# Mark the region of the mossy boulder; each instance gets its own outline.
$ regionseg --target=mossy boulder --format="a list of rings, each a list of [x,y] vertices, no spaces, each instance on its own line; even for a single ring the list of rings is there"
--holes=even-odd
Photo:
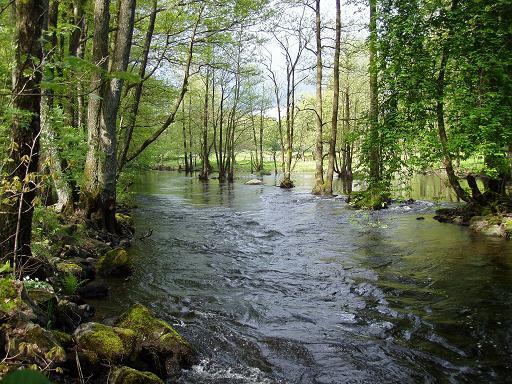
[[[137,347],[140,352],[139,355],[141,360],[145,362],[150,370],[156,373],[161,377],[174,376],[178,376],[182,368],[190,368],[196,361],[196,354],[191,346],[174,328],[164,321],[155,317],[149,309],[139,304],[135,304],[130,310],[120,317],[116,325],[123,328],[127,328],[135,331],[137,339]]]
[[[121,366],[114,369],[111,375],[110,374],[109,384],[162,384],[164,383],[159,377],[154,374],[150,372],[144,371],[139,371],[129,367],[125,366]]]
[[[48,288],[27,288],[26,290],[28,295],[36,304],[40,306],[47,307],[51,302],[56,303],[57,299],[56,294],[51,286]]]
[[[379,190],[366,190],[364,191],[353,192],[350,196],[348,201],[351,206],[357,209],[370,210],[378,210],[387,208],[390,204],[391,200],[389,193]]]
[[[488,236],[496,237],[500,237],[504,236],[504,230],[501,225],[501,217],[499,220],[493,216],[475,216],[470,219],[470,229],[475,232]]]
[[[4,277],[0,279],[0,320],[4,320],[13,316],[22,311],[28,309],[27,305],[23,301],[21,297],[21,293],[23,289],[23,283],[14,279],[10,277]]]
[[[505,237],[509,240],[512,236],[512,217],[505,217],[501,225],[504,236]]]
[[[129,276],[133,271],[133,267],[131,259],[126,250],[120,248],[116,248],[106,253],[97,261],[96,266],[97,272],[105,276],[109,275],[113,276],[124,277]]]
[[[63,274],[72,274],[78,277],[82,275],[83,268],[78,264],[73,262],[67,261],[60,261],[62,262],[58,262],[55,266],[57,271]]]
[[[117,363],[130,356],[134,349],[136,336],[133,330],[116,327],[112,327],[97,323],[92,322],[83,324],[76,329],[74,333],[74,337],[82,356],[84,356],[88,363],[94,365],[104,361],[112,363]]]
[[[133,228],[134,224],[132,217],[126,214],[120,213],[116,213],[115,216],[118,223],[120,225],[124,227],[131,228]]]
[[[25,364],[35,364],[41,367],[46,367],[51,368],[66,361],[66,353],[61,344],[52,332],[41,327],[40,325],[32,323],[26,323],[22,325],[19,324],[15,327],[8,325],[3,326],[6,344],[5,348],[8,353],[8,357],[16,357],[16,360]]]

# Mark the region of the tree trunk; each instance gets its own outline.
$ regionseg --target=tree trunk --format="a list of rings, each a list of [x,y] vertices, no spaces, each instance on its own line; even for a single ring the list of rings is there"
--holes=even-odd
[[[74,209],[71,189],[62,170],[61,161],[56,143],[56,135],[52,125],[51,116],[54,103],[54,94],[52,90],[48,89],[42,89],[40,112],[41,120],[41,159],[43,164],[48,167],[58,197],[57,208],[58,212],[67,211],[73,211]],[[54,71],[51,64],[53,61],[53,48],[57,43],[57,39],[55,31],[57,27],[59,1],[51,0],[48,12],[48,16],[45,22],[45,40],[50,49],[43,54],[43,77],[46,82],[52,82],[54,78]]]
[[[208,117],[209,87],[209,69],[207,69],[206,74],[206,83],[204,103],[203,119],[202,144],[202,170],[199,176],[199,179],[204,180],[208,180],[209,168],[209,164],[208,159],[209,155],[208,150]]]
[[[117,167],[117,116],[123,83],[122,79],[115,77],[108,82],[104,73],[99,71],[93,74],[91,79],[92,91],[89,98],[88,121],[88,150],[84,172],[85,180],[83,195],[86,215],[99,223],[102,228],[112,233],[118,233],[118,228],[115,216]],[[96,0],[94,14],[93,61],[105,72],[110,66],[110,73],[123,72],[127,69],[133,31],[135,4],[135,0],[120,0],[120,6],[115,48],[109,66],[107,60],[109,55],[108,46],[109,22],[110,18],[109,7],[110,0]]]
[[[225,164],[225,157],[224,146],[223,131],[224,109],[224,105],[225,91],[224,86],[225,85],[221,84],[221,97],[219,109],[219,182],[224,182],[226,177]]]
[[[322,78],[323,74],[322,59],[321,23],[320,6],[320,0],[315,0],[316,2],[315,10],[316,28],[316,104],[316,108],[315,112],[316,116],[316,146],[315,155],[316,159],[315,172],[315,184],[312,193],[317,194],[322,194],[324,189],[323,164],[323,111],[322,88]]]
[[[185,103],[182,103],[182,132],[184,157],[185,171],[187,175],[190,171],[190,167],[188,159],[187,141],[186,130],[185,108]]]
[[[263,106],[260,112],[259,142],[259,157],[260,155],[259,161],[260,171],[264,171],[263,147],[263,137],[264,125]]]
[[[341,11],[340,0],[336,0],[336,25],[335,48],[334,58],[333,81],[333,100],[331,124],[331,131],[329,143],[328,166],[324,191],[325,194],[332,195],[333,191],[332,185],[336,158],[336,145],[338,120],[339,98],[339,86],[340,81],[339,68],[340,51],[341,41]]]
[[[16,23],[14,32],[15,52],[13,75],[13,96],[12,105],[17,112],[14,117],[11,127],[11,151],[9,156],[12,161],[8,162],[5,167],[6,174],[3,178],[4,187],[0,207],[0,256],[2,261],[11,260],[14,272],[18,275],[34,272],[38,264],[32,257],[30,246],[31,240],[33,209],[33,203],[36,193],[36,175],[39,157],[41,78],[40,64],[43,59],[41,42],[45,16],[48,10],[48,1],[16,0],[14,4],[14,11]],[[17,186],[16,180],[21,181],[21,187]]]
[[[436,112],[438,131],[443,157],[443,164],[445,167],[450,184],[458,197],[462,200],[467,202],[471,201],[471,197],[462,187],[455,173],[451,156],[448,146],[448,140],[445,126],[444,107],[445,76],[447,63],[449,58],[447,46],[444,46],[441,53],[440,67],[436,83]],[[457,0],[453,0],[451,7],[452,11],[457,5]]]
[[[379,139],[378,116],[379,112],[378,101],[378,76],[377,53],[377,0],[369,0],[370,16],[369,30],[370,34],[369,45],[369,52],[370,100],[369,120],[370,128],[369,141],[370,139],[369,158],[369,187],[380,184],[381,180],[380,157],[380,146]]]
[[[146,33],[141,62],[138,75],[140,79],[136,85],[134,91],[134,99],[129,113],[128,114],[128,121],[124,139],[124,143],[119,162],[118,173],[120,173],[125,165],[132,138],[142,94],[149,54],[156,20],[157,10],[157,0],[153,0],[148,29]]]

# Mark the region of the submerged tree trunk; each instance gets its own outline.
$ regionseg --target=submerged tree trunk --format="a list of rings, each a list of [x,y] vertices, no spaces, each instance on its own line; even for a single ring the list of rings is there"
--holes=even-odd
[[[333,101],[331,123],[331,128],[329,144],[328,162],[328,166],[324,190],[324,193],[328,195],[332,195],[333,191],[332,185],[336,158],[336,145],[338,120],[339,98],[339,89],[340,83],[339,66],[341,39],[341,11],[340,0],[336,0],[336,25],[335,48],[334,58],[333,81]]]
[[[190,167],[188,159],[187,139],[186,130],[185,107],[185,103],[182,103],[182,134],[183,144],[184,164],[186,174],[190,173]]]
[[[316,116],[316,145],[315,156],[316,160],[315,171],[315,184],[311,193],[318,194],[322,194],[324,189],[323,164],[323,111],[322,88],[322,78],[323,74],[321,30],[320,0],[315,0],[316,2],[315,10],[316,28],[316,104],[316,108],[315,112]]]
[[[22,0],[14,1],[16,25],[14,33],[15,49],[13,76],[13,96],[12,105],[17,112],[14,117],[11,127],[11,151],[9,155],[10,160],[5,166],[5,172],[0,209],[0,257],[2,261],[11,260],[13,268],[15,274],[28,273],[33,272],[38,264],[33,260],[30,246],[31,240],[33,209],[33,203],[36,193],[36,178],[39,156],[41,81],[42,76],[40,64],[43,59],[41,42],[45,16],[48,9],[48,1]],[[17,181],[22,181],[20,186]]]
[[[380,146],[379,139],[378,116],[379,112],[378,107],[378,82],[377,49],[377,0],[369,0],[370,16],[369,30],[370,34],[369,43],[369,53],[370,99],[369,122],[370,127],[369,138],[370,143],[369,154],[369,163],[370,189],[375,186],[381,183]]]
[[[207,69],[206,74],[206,82],[204,104],[203,119],[202,142],[202,169],[198,179],[204,180],[208,180],[209,170],[209,163],[208,159],[209,155],[208,148],[208,118],[209,86],[209,69]]]

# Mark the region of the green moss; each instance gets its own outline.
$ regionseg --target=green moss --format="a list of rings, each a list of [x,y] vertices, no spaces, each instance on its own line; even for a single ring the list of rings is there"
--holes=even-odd
[[[389,204],[390,200],[390,196],[389,193],[379,190],[368,190],[364,191],[353,192],[350,196],[350,205],[357,209],[372,210],[378,210],[386,208]]]
[[[121,225],[125,226],[130,227],[134,225],[133,220],[131,216],[119,213],[116,213],[115,215],[117,222]]]
[[[87,323],[78,328],[75,332],[75,337],[80,348],[95,353],[100,357],[112,362],[119,361],[130,354],[133,348],[133,342],[135,338],[135,333],[127,329],[121,329],[107,326],[97,323]]]
[[[73,339],[71,335],[67,333],[57,330],[53,330],[51,331],[56,340],[62,345],[70,345],[73,343]]]
[[[117,325],[120,327],[132,329],[136,332],[138,337],[149,338],[153,340],[159,339],[162,342],[173,341],[189,345],[174,328],[164,321],[154,317],[150,310],[141,304],[136,304],[126,313],[121,317]]]
[[[125,250],[121,248],[117,248],[107,252],[102,256],[101,256],[96,264],[96,267],[99,272],[105,275],[109,275],[110,274],[119,276],[126,275],[130,274],[132,269],[131,259]]]
[[[19,293],[21,290],[20,286],[22,283],[17,281],[10,277],[6,277],[4,278],[0,278],[0,317],[10,316],[22,307],[23,303],[20,297]]]
[[[76,276],[80,276],[82,272],[82,267],[79,265],[75,263],[63,261],[56,264],[56,268],[58,272],[72,274]]]
[[[154,374],[150,372],[143,372],[135,370],[135,369],[123,366],[115,369],[112,374],[110,381],[111,384],[163,384],[163,381],[159,377]]]

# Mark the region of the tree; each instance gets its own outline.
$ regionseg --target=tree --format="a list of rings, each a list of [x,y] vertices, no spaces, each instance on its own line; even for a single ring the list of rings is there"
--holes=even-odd
[[[320,4],[320,0],[315,0],[315,6],[313,7],[315,14],[315,35],[316,49],[315,53],[316,59],[316,106],[315,110],[316,132],[315,161],[316,159],[315,174],[315,184],[312,192],[315,194],[320,194],[324,193],[323,159],[323,111],[322,88],[323,69],[322,56],[321,22]]]
[[[42,76],[41,65],[43,58],[42,37],[45,18],[48,11],[48,5],[47,1],[23,0],[16,0],[13,5],[16,23],[15,32],[15,55],[14,59],[12,107],[16,110],[11,127],[11,140],[9,158],[2,172],[2,202],[0,206],[0,256],[2,260],[12,259],[14,272],[18,274],[22,268],[25,273],[37,266],[30,250],[34,200],[36,196],[36,174],[39,158],[39,147],[41,130],[40,121],[41,81]]]
[[[331,129],[329,141],[328,166],[325,184],[323,188],[325,194],[332,195],[333,191],[332,187],[336,158],[336,146],[338,119],[339,99],[340,77],[340,72],[339,68],[340,64],[341,32],[341,9],[340,0],[336,0],[336,15],[335,38],[335,46],[333,72],[333,97],[332,106]],[[346,98],[348,104],[348,92]]]
[[[110,0],[95,0],[94,14],[93,59],[99,69],[93,73],[91,80],[92,90],[89,97],[88,112],[88,151],[85,166],[85,180],[82,192],[84,206],[87,217],[99,222],[101,227],[112,233],[118,233],[117,223],[115,217],[116,201],[117,157],[117,118],[124,79],[119,75],[126,71],[129,59],[134,22],[135,0],[121,0],[120,5],[114,50],[110,57],[108,45],[110,13],[109,8]],[[112,78],[109,80],[106,75],[108,72]]]

